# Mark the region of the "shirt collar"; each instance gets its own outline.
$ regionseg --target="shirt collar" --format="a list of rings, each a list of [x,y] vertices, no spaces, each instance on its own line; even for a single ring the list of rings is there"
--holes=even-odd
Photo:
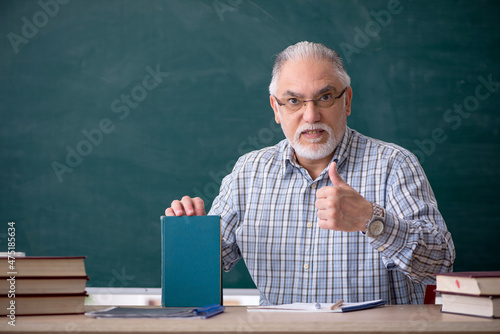
[[[282,160],[280,174],[280,176],[283,176],[291,172],[292,167],[298,165],[295,156],[294,151],[289,142],[286,138],[283,142],[284,146],[283,145]]]
[[[332,159],[327,167],[323,171],[319,176],[322,177],[326,174],[328,174],[328,169],[332,161],[336,159],[338,160],[337,165],[339,170],[343,165],[347,158],[347,153],[351,137],[352,131],[347,125],[344,134],[339,144],[335,150]],[[287,139],[285,139],[284,147],[283,151],[282,160],[281,177],[292,171],[294,167],[299,168],[303,168],[297,161],[294,149],[291,146]]]
[[[348,127],[346,126],[345,132],[343,137],[336,149],[332,158],[331,162],[336,159],[338,160],[337,165],[337,166],[338,171],[343,166],[347,159],[348,155],[348,150],[350,146],[351,142],[352,134],[352,130]],[[326,169],[326,173],[328,171],[329,165]]]

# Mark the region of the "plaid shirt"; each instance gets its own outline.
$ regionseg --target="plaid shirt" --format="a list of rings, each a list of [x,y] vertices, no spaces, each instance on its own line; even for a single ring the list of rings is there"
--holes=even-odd
[[[385,299],[392,304],[423,303],[425,284],[435,284],[434,273],[450,271],[455,255],[453,242],[440,213],[432,190],[422,168],[414,155],[399,146],[372,139],[346,127],[346,132],[332,159],[338,158],[338,172],[343,179],[366,199],[385,208],[387,218],[384,233],[374,240],[359,232],[342,232],[318,228],[315,204],[318,188],[332,185],[326,168],[316,180],[312,180],[309,174],[297,161],[288,141],[284,140],[274,146],[251,152],[241,157],[230,174],[223,179],[219,196],[215,199],[209,214],[221,215],[223,269],[229,271],[242,256],[260,293],[262,305],[302,302],[334,302],[340,299],[351,302]]]

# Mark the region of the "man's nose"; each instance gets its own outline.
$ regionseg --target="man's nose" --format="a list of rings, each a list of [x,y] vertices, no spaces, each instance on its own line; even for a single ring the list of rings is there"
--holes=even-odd
[[[315,104],[313,100],[307,100],[305,101],[304,102],[305,106],[301,107],[303,108],[303,118],[306,122],[310,123],[314,123],[319,121],[321,117],[320,116],[319,109]]]

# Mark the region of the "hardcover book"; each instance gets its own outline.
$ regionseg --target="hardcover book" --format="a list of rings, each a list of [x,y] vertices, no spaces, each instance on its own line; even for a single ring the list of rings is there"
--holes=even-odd
[[[15,297],[10,297],[7,295],[0,295],[0,315],[7,315],[11,314],[20,315],[35,315],[70,314],[84,314],[84,309],[85,299],[88,295],[85,293],[78,294],[28,295],[15,295]]]
[[[162,307],[200,307],[208,305],[222,305],[221,243],[220,238],[220,216],[190,216],[174,217],[161,216],[162,280]]]
[[[79,294],[85,292],[86,284],[89,279],[87,276],[81,276],[79,277],[22,277],[18,278],[0,277],[0,294],[7,294],[14,286],[16,294]]]
[[[26,256],[13,259],[4,257],[0,258],[0,271],[1,275],[11,275],[10,272],[15,272],[16,278],[23,277],[66,277],[87,276],[86,273],[84,261],[86,257],[82,256],[78,257],[63,257],[41,256]]]
[[[442,293],[443,303],[441,311],[446,313],[450,313],[495,318],[500,317],[500,296],[478,296],[447,293]]]
[[[456,272],[437,274],[436,277],[436,289],[440,292],[458,293],[462,294],[477,295],[500,295],[500,271],[483,271],[481,272]]]

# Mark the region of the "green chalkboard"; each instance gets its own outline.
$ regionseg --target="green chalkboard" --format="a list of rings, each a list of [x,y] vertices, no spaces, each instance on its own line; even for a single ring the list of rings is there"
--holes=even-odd
[[[0,2],[0,164],[0,251],[8,250],[8,221],[16,222],[15,249],[31,255],[85,255],[91,287],[160,287],[160,216],[171,201],[186,195],[203,197],[209,209],[221,181],[241,154],[276,143],[284,137],[274,122],[267,91],[274,56],[287,46],[305,39],[323,43],[339,51],[353,80],[353,113],[347,125],[367,135],[399,144],[417,154],[430,180],[458,250],[455,270],[499,270],[500,234],[498,208],[500,181],[500,96],[499,91],[500,73],[500,3],[496,1],[329,1],[239,0],[169,1],[32,0]],[[225,287],[254,287],[242,261],[234,271],[224,276]]]

